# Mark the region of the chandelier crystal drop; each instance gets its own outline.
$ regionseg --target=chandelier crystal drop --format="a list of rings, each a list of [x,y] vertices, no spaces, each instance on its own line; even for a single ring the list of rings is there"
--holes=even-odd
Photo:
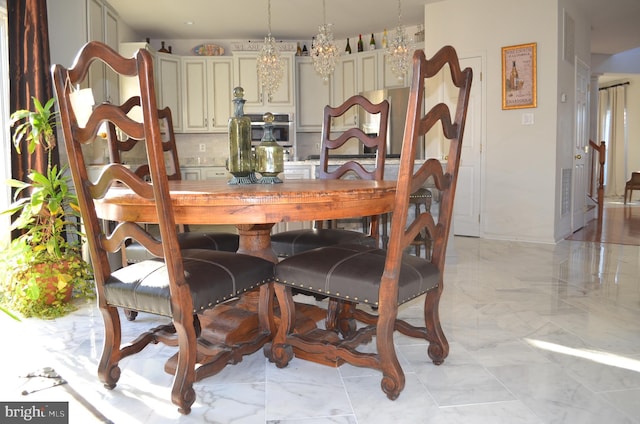
[[[323,0],[323,25],[319,25],[319,32],[316,36],[311,49],[311,55],[315,70],[321,75],[324,81],[327,81],[334,70],[340,54],[337,46],[334,40],[333,29],[332,31],[333,24],[326,24],[326,11],[325,0]]]
[[[404,78],[410,66],[410,52],[412,49],[412,44],[411,40],[407,34],[405,28],[402,24],[401,4],[401,0],[398,0],[398,25],[389,43],[387,58],[392,70],[400,80]]]
[[[271,1],[268,0],[268,34],[265,38],[264,43],[257,59],[257,71],[259,83],[263,95],[266,93],[270,102],[273,94],[277,91],[284,74],[284,67],[279,50],[276,44],[275,38],[271,35]]]

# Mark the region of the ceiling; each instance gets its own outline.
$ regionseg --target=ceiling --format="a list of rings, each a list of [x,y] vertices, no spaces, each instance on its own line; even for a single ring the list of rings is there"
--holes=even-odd
[[[154,39],[179,39],[212,40],[218,39],[247,40],[263,39],[267,31],[267,0],[237,0],[233,1],[197,0],[108,0],[124,21],[142,36]],[[578,5],[592,21],[592,53],[613,54],[640,47],[640,0],[576,0]],[[398,23],[398,4],[394,1],[351,0],[347,1],[330,0],[326,2],[327,22],[333,23],[335,35],[338,39],[360,33],[380,32],[384,28],[393,29]],[[271,4],[271,24],[273,36],[279,40],[309,40],[317,31],[323,20],[323,8],[320,0],[273,0]],[[424,23],[424,4],[442,0],[402,0],[402,22],[406,27]]]

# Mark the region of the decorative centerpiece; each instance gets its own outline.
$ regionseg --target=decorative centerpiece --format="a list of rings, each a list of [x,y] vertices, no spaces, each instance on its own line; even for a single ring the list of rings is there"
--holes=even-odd
[[[229,120],[228,124],[229,144],[229,158],[227,164],[227,168],[233,177],[228,183],[233,185],[240,184],[250,184],[256,182],[256,178],[254,172],[254,162],[252,153],[251,136],[251,122],[249,117],[245,116],[243,108],[246,100],[244,98],[244,91],[242,87],[236,87],[233,92],[234,114]]]
[[[268,112],[263,115],[264,127],[263,136],[260,143],[256,149],[256,171],[261,174],[261,178],[258,183],[265,184],[269,184],[282,183],[283,181],[278,178],[278,174],[284,171],[283,147],[278,144],[272,133],[274,117],[272,113]]]

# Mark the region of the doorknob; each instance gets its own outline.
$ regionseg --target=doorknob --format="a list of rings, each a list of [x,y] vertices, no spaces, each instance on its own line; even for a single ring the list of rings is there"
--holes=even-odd
[[[575,159],[579,159],[577,160],[581,159],[581,155],[579,154],[575,156]]]

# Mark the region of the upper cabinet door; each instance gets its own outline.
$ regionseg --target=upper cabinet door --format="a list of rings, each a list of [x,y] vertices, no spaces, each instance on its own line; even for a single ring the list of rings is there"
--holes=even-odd
[[[331,83],[332,75],[327,82],[317,73],[310,57],[299,57],[295,59],[296,61],[296,127],[299,132],[320,132],[322,127],[323,115],[324,107],[330,104]]]
[[[184,116],[184,132],[226,132],[228,118],[232,115],[233,67],[233,62],[231,58],[220,57],[212,58],[183,58]]]
[[[164,53],[157,53],[155,62],[156,66],[156,77],[159,81],[160,90],[157,91],[158,104],[160,108],[169,107],[171,110],[174,123],[174,132],[182,132],[182,100],[181,96],[182,90],[181,59],[179,57]]]
[[[281,59],[283,63],[284,70],[283,77],[276,92],[269,98],[266,93],[262,94],[257,73],[257,52],[236,52],[233,54],[235,63],[235,85],[243,88],[246,100],[245,107],[249,110],[261,112],[268,110],[271,108],[288,107],[290,108],[294,106],[294,78],[295,74],[294,65],[294,52],[281,52]]]
[[[186,58],[182,61],[184,81],[184,124],[183,128],[185,132],[207,132],[209,128],[208,115],[209,117],[208,104],[207,67],[206,59],[200,58]]]

